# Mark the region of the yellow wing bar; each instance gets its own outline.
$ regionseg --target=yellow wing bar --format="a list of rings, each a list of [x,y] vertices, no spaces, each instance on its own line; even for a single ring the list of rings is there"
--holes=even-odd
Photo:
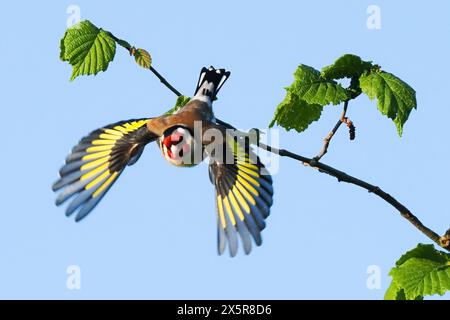
[[[228,140],[224,145],[226,152],[232,152],[234,160],[234,162],[229,164],[211,159],[210,166],[211,177],[216,189],[216,196],[218,227],[218,248],[219,254],[222,254],[225,248],[225,243],[228,243],[231,256],[237,255],[238,239],[237,234],[239,234],[241,240],[246,254],[251,252],[251,237],[258,246],[262,244],[261,232],[265,227],[265,219],[269,216],[273,195],[272,180],[271,176],[266,174],[267,170],[250,148],[245,149],[238,141]],[[254,159],[255,164],[249,160]]]
[[[73,148],[71,154],[66,158],[66,162],[60,171],[60,178],[53,186],[54,191],[62,190],[57,197],[56,204],[60,205],[70,198],[74,197],[66,210],[67,217],[77,211],[76,220],[78,221],[85,217],[98,203],[117,179],[128,164],[136,161],[146,144],[156,139],[155,135],[148,131],[146,125],[148,119],[139,119],[119,122],[94,131],[80,141],[78,145]]]

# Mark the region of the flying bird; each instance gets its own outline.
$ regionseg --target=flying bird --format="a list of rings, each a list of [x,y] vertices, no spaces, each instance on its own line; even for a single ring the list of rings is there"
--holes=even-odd
[[[67,157],[63,166],[59,172],[59,178],[53,185],[52,190],[57,192],[56,205],[60,205],[67,201],[71,200],[65,211],[68,217],[75,213],[75,220],[80,221],[92,211],[123,172],[126,167],[136,164],[148,142],[157,142],[164,158],[172,165],[189,167],[196,165],[209,157],[209,178],[215,189],[218,238],[217,247],[219,255],[223,253],[227,244],[232,257],[236,255],[238,248],[238,234],[245,253],[249,254],[252,248],[252,239],[258,247],[262,242],[261,232],[266,226],[265,220],[269,215],[273,199],[272,178],[245,138],[233,134],[232,126],[214,117],[212,104],[221,88],[230,75],[227,70],[210,68],[202,68],[193,98],[183,107],[173,114],[158,117],[127,120],[108,125],[94,131],[80,140]]]

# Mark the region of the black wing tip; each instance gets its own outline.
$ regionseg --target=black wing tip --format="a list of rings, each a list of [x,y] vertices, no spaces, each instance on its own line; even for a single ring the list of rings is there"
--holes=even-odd
[[[90,212],[90,211],[81,215],[79,210],[78,212],[74,219],[75,222],[78,223],[80,222],[87,217]],[[73,215],[76,210],[67,210],[65,211],[65,215],[68,219],[69,218]]]
[[[233,249],[230,248],[229,253],[230,258],[234,258],[238,256],[239,248]],[[244,247],[243,249],[244,253],[247,257],[249,255],[253,252],[253,248],[248,248]],[[225,249],[225,245],[223,248],[218,248],[217,254],[221,257],[224,253],[226,248]],[[262,245],[262,238],[257,239],[259,240],[254,239],[254,242],[258,248],[259,247]]]
[[[68,219],[73,213],[73,212],[65,211],[65,215]]]
[[[76,223],[80,223],[82,221],[87,217],[89,213],[82,215],[77,215],[74,220]]]
[[[51,188],[53,192],[56,192],[61,189],[62,186],[61,185],[60,186],[61,182],[59,178],[57,181],[52,184]]]

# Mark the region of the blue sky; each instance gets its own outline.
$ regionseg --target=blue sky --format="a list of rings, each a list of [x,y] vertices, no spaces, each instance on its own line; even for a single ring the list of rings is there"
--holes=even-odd
[[[300,62],[320,69],[345,53],[353,53],[379,64],[408,82],[417,91],[418,109],[412,113],[401,138],[397,136],[394,123],[379,114],[374,103],[362,96],[350,104],[349,113],[357,128],[357,140],[350,143],[346,130],[338,132],[323,162],[382,187],[408,206],[427,225],[442,234],[449,225],[448,192],[449,175],[445,162],[450,155],[447,138],[449,81],[448,75],[450,2],[413,3],[406,1],[356,1],[250,1],[228,4],[205,1],[126,2],[88,1],[4,2],[0,19],[2,32],[0,68],[0,109],[3,122],[0,233],[0,298],[51,298],[74,299],[90,298],[185,299],[217,298],[312,299],[381,299],[390,281],[387,273],[402,253],[430,240],[417,231],[386,203],[363,190],[341,183],[289,159],[280,159],[278,172],[274,175],[275,201],[263,235],[264,243],[247,257],[241,251],[237,258],[216,255],[216,227],[213,188],[208,179],[206,165],[185,169],[168,166],[155,146],[149,146],[137,165],[128,168],[94,212],[80,224],[65,217],[63,208],[54,207],[54,195],[50,188],[70,148],[83,136],[94,129],[119,120],[158,115],[173,105],[175,97],[148,72],[136,66],[124,50],[118,49],[115,59],[106,73],[69,82],[70,67],[59,60],[59,41],[65,31],[68,5],[75,4],[81,8],[81,16],[137,46],[146,48],[153,56],[154,67],[162,73],[182,92],[191,95],[201,67],[212,65],[233,71],[215,104],[216,115],[240,128],[267,127],[276,106],[284,97],[283,87],[291,83],[294,70]],[[341,107],[327,107],[320,121],[301,134],[280,130],[280,146],[307,156],[315,155],[341,112]],[[368,6],[373,4],[381,8],[381,30],[369,30],[366,25]],[[81,268],[81,290],[68,290],[66,268],[75,264]],[[375,264],[381,269],[381,289],[368,290],[366,268]]]

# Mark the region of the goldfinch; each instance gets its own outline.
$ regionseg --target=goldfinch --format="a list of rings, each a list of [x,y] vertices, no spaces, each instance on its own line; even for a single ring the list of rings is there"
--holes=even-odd
[[[58,206],[71,199],[65,211],[68,217],[75,213],[75,220],[80,221],[92,211],[126,168],[137,162],[147,144],[154,141],[158,143],[163,156],[171,165],[193,167],[209,157],[209,179],[215,187],[218,237],[217,245],[218,253],[222,254],[228,244],[230,254],[233,258],[237,254],[239,234],[245,254],[250,254],[252,247],[252,238],[257,247],[262,244],[261,232],[265,227],[265,220],[269,215],[273,199],[273,189],[271,176],[244,138],[233,134],[233,127],[215,118],[213,113],[212,104],[221,88],[230,75],[229,71],[211,68],[202,68],[193,98],[176,113],[153,118],[132,119],[108,125],[94,131],[85,137],[72,149],[59,173],[59,178],[53,185],[53,190],[58,193],[56,200]]]

